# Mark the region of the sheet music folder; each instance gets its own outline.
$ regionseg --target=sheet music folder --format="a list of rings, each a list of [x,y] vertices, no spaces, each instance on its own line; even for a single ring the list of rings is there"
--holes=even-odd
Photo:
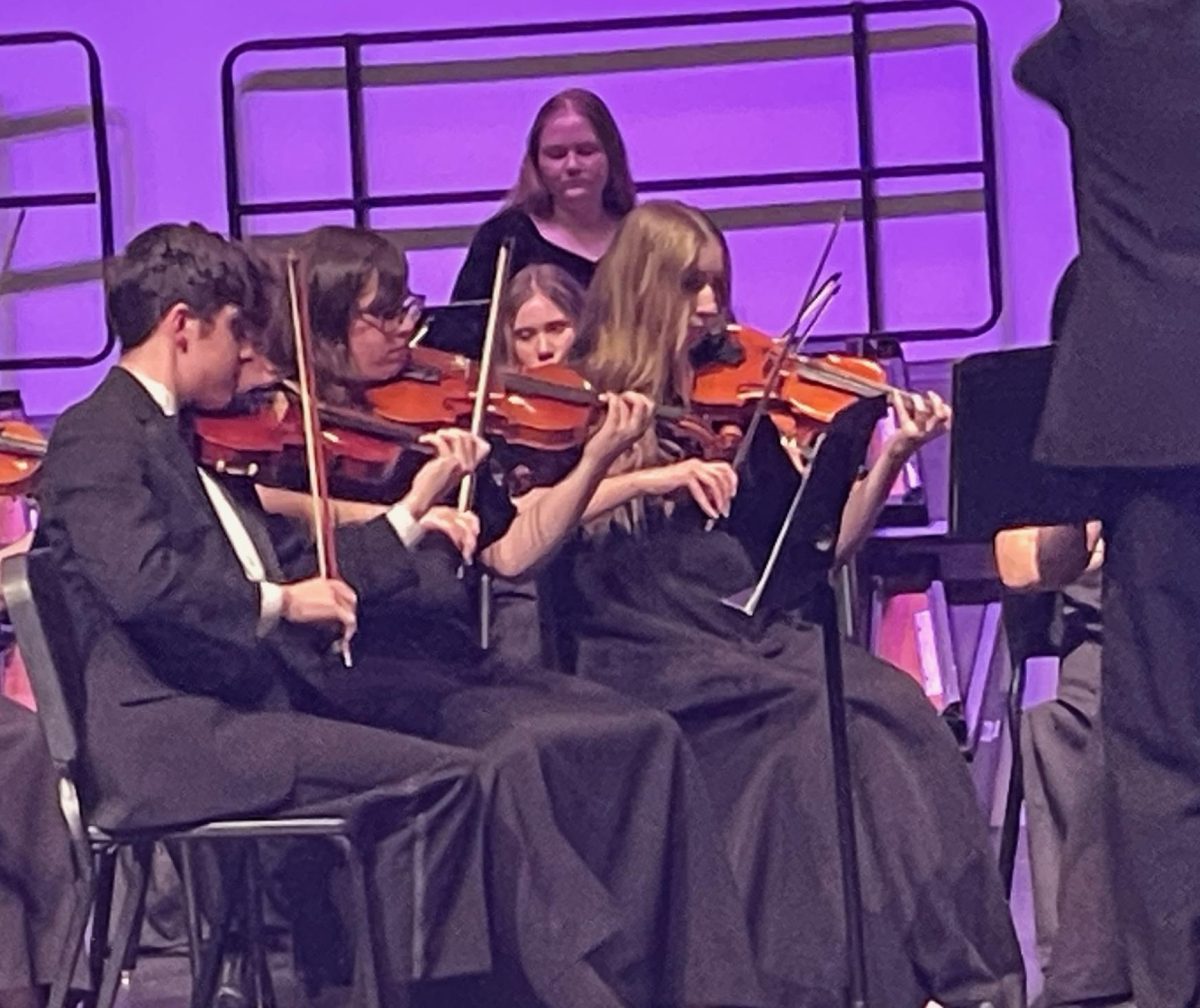
[[[769,604],[791,609],[796,603],[794,593],[804,594],[804,586],[813,575],[826,580],[834,559],[834,551],[846,502],[866,453],[874,428],[886,410],[886,399],[881,396],[865,397],[841,409],[815,441],[815,453],[806,472],[790,495],[773,540],[763,560],[761,576],[754,584],[722,601],[750,616],[766,598]],[[772,438],[779,436],[770,422],[761,426],[755,437]]]
[[[958,361],[953,368],[953,420],[950,439],[950,538],[973,541],[990,541],[998,530],[1024,525],[1073,524],[1095,516],[1095,481],[1091,475],[1035,463],[1033,449],[1044,407],[1055,348],[1046,346],[982,353]]]

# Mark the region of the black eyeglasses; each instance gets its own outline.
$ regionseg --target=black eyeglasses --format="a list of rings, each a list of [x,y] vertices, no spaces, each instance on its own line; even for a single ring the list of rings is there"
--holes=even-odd
[[[410,294],[403,301],[397,314],[385,318],[360,310],[355,314],[369,325],[386,335],[396,334],[402,328],[415,326],[424,314],[426,303],[426,296],[422,294]]]

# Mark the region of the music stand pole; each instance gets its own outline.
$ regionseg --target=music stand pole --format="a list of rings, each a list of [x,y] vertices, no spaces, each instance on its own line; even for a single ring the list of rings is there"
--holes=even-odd
[[[841,517],[875,426],[887,408],[883,397],[867,398],[842,410],[820,436],[808,469],[804,472],[757,583],[721,601],[751,617],[776,582],[781,560],[799,545],[815,557],[815,567],[824,574],[815,595],[824,651],[837,833],[845,917],[847,1004],[852,1008],[867,1008],[868,994],[864,914],[858,853],[840,630],[834,593],[830,580]]]
[[[846,914],[846,950],[848,973],[848,1002],[851,1008],[865,1008],[868,1002],[864,913],[858,853],[842,657],[842,641],[834,592],[831,584],[823,580],[817,588],[814,602],[823,639],[837,830],[844,905]]]

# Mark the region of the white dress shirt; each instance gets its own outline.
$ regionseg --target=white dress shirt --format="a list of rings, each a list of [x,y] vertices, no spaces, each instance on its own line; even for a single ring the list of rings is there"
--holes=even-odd
[[[264,635],[276,626],[281,616],[283,604],[283,586],[267,580],[264,563],[245,525],[224,488],[202,467],[197,467],[200,480],[221,526],[248,580],[259,586],[260,600],[259,636]],[[396,503],[386,513],[386,518],[406,548],[414,547],[425,531],[404,505]],[[123,365],[124,369],[140,383],[168,418],[179,412],[173,392],[160,382],[134,369]]]

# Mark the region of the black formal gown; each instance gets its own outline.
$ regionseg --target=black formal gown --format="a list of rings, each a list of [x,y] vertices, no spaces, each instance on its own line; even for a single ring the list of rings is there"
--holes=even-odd
[[[556,601],[557,621],[572,638],[569,659],[578,673],[673,715],[700,762],[719,815],[761,972],[773,1005],[839,1006],[845,984],[844,931],[821,635],[815,627],[791,616],[762,610],[752,619],[722,604],[719,599],[751,585],[757,573],[742,542],[724,531],[705,532],[697,508],[680,504],[670,517],[653,507],[637,534],[617,528],[577,542],[560,559],[542,599]],[[1020,1005],[1024,994],[1021,960],[976,797],[952,736],[908,675],[847,644],[844,659],[858,809],[871,988],[881,1004],[919,1006],[932,997],[944,1005]],[[730,526],[762,532],[764,516],[791,492],[753,492],[765,485],[753,471],[744,474]],[[763,428],[751,460],[774,457],[781,468],[771,485],[785,488],[790,467],[773,432]],[[751,543],[750,553],[760,553],[766,535]]]
[[[57,777],[36,715],[5,697],[0,697],[0,991],[22,989],[51,983],[67,928],[73,875],[67,831],[57,802]]]
[[[562,1005],[745,1005],[764,1004],[734,881],[724,855],[719,826],[696,762],[675,722],[661,712],[589,682],[499,660],[477,648],[478,614],[471,579],[459,577],[460,559],[443,537],[431,536],[414,551],[419,581],[364,609],[355,652],[387,661],[378,674],[357,671],[327,684],[321,697],[337,714],[372,726],[396,729],[474,751],[493,774],[492,795],[520,848],[533,873],[522,882],[543,896],[545,918],[567,931],[594,936],[587,962],[547,984],[548,968],[538,965],[539,948],[553,945],[529,926],[537,916],[495,918],[495,947],[521,950],[521,955],[475,983],[451,985],[443,993],[454,1004],[523,999]],[[513,517],[512,505],[494,480],[483,478],[479,503],[485,544],[501,534]],[[497,904],[521,908],[520,898]]]
[[[498,251],[504,242],[511,239],[513,243],[510,272],[514,274],[526,266],[545,263],[561,267],[585,289],[590,283],[596,267],[595,262],[559,246],[543,237],[528,213],[509,207],[482,224],[474,236],[453,288],[452,301],[486,300],[490,298]],[[434,321],[424,341],[427,345],[476,357],[480,354],[486,310],[466,308],[448,312]]]

